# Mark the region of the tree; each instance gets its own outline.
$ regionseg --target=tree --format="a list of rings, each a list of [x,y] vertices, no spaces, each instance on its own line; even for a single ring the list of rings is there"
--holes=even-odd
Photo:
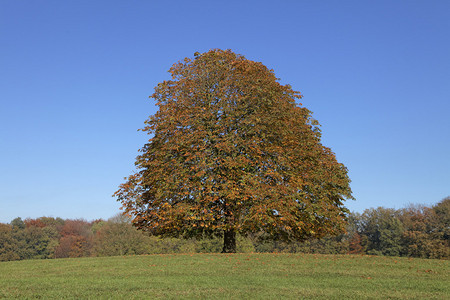
[[[450,195],[439,202],[439,203],[432,207],[433,210],[436,216],[435,222],[436,232],[440,239],[445,240],[446,245],[450,247]]]
[[[128,219],[119,216],[115,216],[106,222],[98,223],[101,224],[95,233],[94,240],[94,251],[97,256],[131,255],[149,254],[149,238],[132,226]]]
[[[368,254],[375,255],[400,256],[402,252],[402,236],[404,231],[404,227],[400,219],[396,210],[380,207],[376,208],[366,209],[361,216],[359,227],[361,227],[362,234],[366,236],[368,240],[367,251]]]
[[[125,213],[133,217],[133,225],[154,235],[190,238],[221,235],[224,239],[223,252],[236,252],[236,233],[264,232],[275,238],[291,241],[339,233],[344,230],[347,211],[343,204],[344,199],[352,198],[346,166],[337,162],[334,152],[320,143],[321,134],[318,122],[312,118],[310,111],[295,102],[302,96],[288,85],[280,84],[274,73],[261,63],[249,60],[228,50],[211,50],[203,54],[196,53],[193,59],[187,58],[173,65],[170,71],[172,79],[158,84],[152,97],[159,107],[158,112],[146,121],[146,125],[142,130],[152,136],[142,149],[135,163],[137,172],[128,177],[115,194],[123,206]]]
[[[359,233],[355,232],[351,235],[349,242],[349,246],[348,254],[364,254],[365,252],[365,247],[363,246],[364,242],[362,237]]]
[[[347,233],[348,241],[348,254],[364,254],[366,251],[368,240],[366,235],[361,234],[364,230],[364,224],[361,214],[355,212],[349,213]]]
[[[82,257],[89,256],[91,251],[92,245],[92,237],[91,224],[90,224],[84,220],[66,220],[63,225],[60,232],[61,237],[59,242],[59,246],[55,249],[55,258],[78,257]]]
[[[0,223],[0,262],[3,261],[17,260],[21,258],[20,257],[17,252],[18,248],[17,242],[12,233],[12,225],[4,224]]]
[[[26,226],[23,220],[19,217],[17,218],[16,218],[11,221],[11,226],[14,228],[12,229],[21,230],[26,228]]]
[[[432,207],[433,212],[436,217],[433,223],[434,226],[432,234],[433,239],[437,240],[439,242],[435,242],[439,245],[436,257],[450,259],[450,196],[443,199],[438,203]]]

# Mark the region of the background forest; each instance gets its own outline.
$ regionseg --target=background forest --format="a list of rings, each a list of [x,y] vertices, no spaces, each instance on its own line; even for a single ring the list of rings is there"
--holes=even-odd
[[[293,243],[287,243],[271,240],[258,233],[247,237],[238,237],[237,252],[279,252],[335,254],[361,254],[446,259],[450,259],[450,196],[431,207],[414,205],[399,210],[381,207],[368,209],[361,213],[350,213],[347,233],[339,235]],[[0,261],[99,256],[136,255],[165,253],[202,253],[221,252],[222,238],[190,240],[149,236],[133,227],[129,219],[120,214],[108,220],[97,220],[89,222],[81,219],[76,220],[47,217],[35,219],[26,219],[16,218],[8,224],[0,223]]]

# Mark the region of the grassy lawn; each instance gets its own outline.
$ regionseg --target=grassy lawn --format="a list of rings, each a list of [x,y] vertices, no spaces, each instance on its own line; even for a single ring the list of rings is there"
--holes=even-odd
[[[171,299],[184,298],[199,299],[277,299],[282,298],[299,299],[303,298],[338,299],[448,299],[450,293],[449,262],[442,260],[432,260],[367,256],[286,254],[181,254],[117,257],[20,261],[16,262],[0,262],[0,298],[85,299],[152,299],[156,298]]]

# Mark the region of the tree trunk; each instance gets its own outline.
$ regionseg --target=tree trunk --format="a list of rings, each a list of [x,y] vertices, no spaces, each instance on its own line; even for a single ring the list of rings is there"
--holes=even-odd
[[[224,243],[222,253],[236,253],[236,232],[233,230],[225,230],[224,233]]]

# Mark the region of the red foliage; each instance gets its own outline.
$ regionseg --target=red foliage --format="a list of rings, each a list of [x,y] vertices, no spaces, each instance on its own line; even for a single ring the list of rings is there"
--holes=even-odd
[[[364,254],[365,252],[365,247],[363,247],[362,242],[362,238],[360,234],[356,233],[354,233],[349,242],[349,254]]]
[[[32,227],[36,227],[43,228],[47,226],[45,223],[44,223],[39,219],[25,219],[24,222],[27,228]]]
[[[87,222],[83,220],[66,220],[60,232],[61,236],[83,236],[88,237],[90,234],[90,224]]]
[[[78,257],[89,256],[92,246],[92,237],[91,224],[83,220],[66,220],[60,231],[61,239],[60,237],[59,245],[55,251],[55,257],[59,258],[72,257]]]

